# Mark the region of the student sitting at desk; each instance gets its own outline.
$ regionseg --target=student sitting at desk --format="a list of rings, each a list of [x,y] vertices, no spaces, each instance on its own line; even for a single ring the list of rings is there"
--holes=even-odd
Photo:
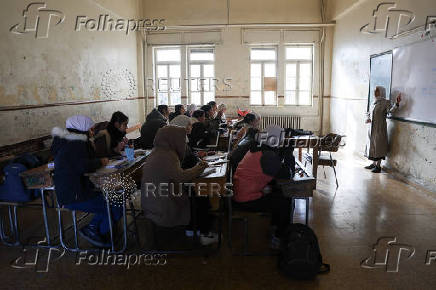
[[[100,247],[109,247],[107,240],[107,236],[109,232],[109,218],[107,213],[106,202],[101,193],[97,191],[87,176],[83,174],[93,172],[97,169],[108,164],[108,158],[96,159],[94,149],[89,139],[93,134],[93,129],[94,123],[89,117],[77,115],[69,118],[66,122],[66,130],[57,127],[52,130],[53,140],[51,151],[54,157],[55,169],[54,178],[57,200],[60,206],[73,210],[78,210],[95,214],[91,222],[86,226],[82,228],[79,232],[85,239],[95,246]],[[116,207],[112,207],[112,215],[114,223],[121,218],[122,213],[121,208]]]
[[[233,178],[234,192],[234,200],[241,208],[251,211],[270,211],[272,215],[272,226],[276,229],[272,239],[271,247],[276,248],[279,246],[280,238],[284,232],[289,223],[290,215],[290,204],[280,191],[274,190],[268,194],[266,188],[272,191],[267,185],[275,178],[290,178],[292,170],[291,150],[286,152],[287,148],[280,148],[283,139],[282,128],[275,126],[271,126],[266,129],[266,133],[261,133],[257,134],[257,142],[244,157],[238,166]]]
[[[204,105],[200,108],[205,112],[205,125],[210,137],[212,138],[217,136],[220,123],[220,120],[214,118],[216,112],[211,105]],[[215,104],[215,109],[216,107],[216,102]]]
[[[205,111],[204,113],[204,111],[200,109],[201,110],[196,110],[193,114],[192,118],[193,116],[194,123],[192,126],[192,131],[189,137],[189,145],[193,148],[205,148],[208,143],[209,137],[209,133],[206,127]]]
[[[234,140],[233,141],[235,145],[239,143],[245,136],[250,129],[258,130],[259,129],[260,121],[260,116],[254,112],[250,112],[252,113],[247,113],[243,119],[242,123],[242,127],[237,133]],[[251,130],[252,134],[253,130]]]
[[[129,119],[126,115],[119,111],[113,113],[110,121],[107,125],[106,129],[100,131],[94,138],[94,143],[97,157],[108,157],[116,155],[121,155],[121,152],[124,148],[127,143],[127,139],[125,137]]]
[[[153,142],[156,134],[158,130],[168,124],[167,118],[169,117],[169,109],[167,105],[160,105],[154,109],[147,115],[146,120],[141,129],[141,144],[143,149],[151,149],[153,146]]]
[[[233,149],[229,154],[228,158],[232,167],[233,171],[235,171],[239,163],[244,157],[245,155],[250,149],[251,148],[256,145],[256,135],[259,131],[259,129],[252,127],[251,127],[247,129],[247,130],[244,137],[237,143],[235,143],[236,145]]]
[[[214,242],[218,238],[216,234],[210,232],[211,227],[213,219],[209,212],[210,208],[211,208],[209,196],[199,196],[195,196],[196,211],[199,228],[201,235],[209,238],[203,238],[203,240],[207,240],[210,242]],[[187,140],[185,155],[181,164],[182,169],[187,169],[195,167],[201,160],[194,152],[189,143],[188,138]],[[186,129],[187,135],[190,135],[192,130],[192,119],[184,115],[180,115],[173,119],[169,125],[182,127]]]
[[[170,227],[185,225],[189,225],[191,215],[189,195],[184,192],[182,184],[190,182],[201,174],[207,166],[207,163],[201,162],[189,169],[182,169],[181,163],[184,158],[186,150],[186,129],[175,126],[168,126],[158,130],[154,142],[154,148],[143,167],[142,190],[141,198],[142,206],[146,217],[159,226]],[[204,244],[208,244],[210,240],[215,238],[207,235],[200,235],[200,241]]]
[[[175,111],[169,114],[169,121],[173,120],[176,117],[180,115],[184,115],[186,111],[184,105],[180,104],[176,105],[175,106]]]

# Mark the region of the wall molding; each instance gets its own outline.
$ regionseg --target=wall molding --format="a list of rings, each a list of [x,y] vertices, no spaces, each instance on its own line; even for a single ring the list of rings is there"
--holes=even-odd
[[[53,103],[46,104],[32,105],[8,106],[0,106],[0,111],[11,111],[26,110],[42,108],[53,107],[63,106],[80,105],[88,104],[103,103],[111,102],[128,101],[136,100],[145,99],[145,97],[132,97],[134,98],[118,99],[94,100],[84,101],[69,102]]]

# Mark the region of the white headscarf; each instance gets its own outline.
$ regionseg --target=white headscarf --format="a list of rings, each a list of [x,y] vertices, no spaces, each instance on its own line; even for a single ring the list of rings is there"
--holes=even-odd
[[[192,113],[196,110],[197,110],[197,106],[195,104],[191,104],[187,106],[187,111],[188,111],[190,116],[192,117]]]
[[[280,147],[284,138],[284,130],[280,126],[274,125],[269,125],[264,131],[256,134],[256,140],[260,145],[264,144],[270,147]]]
[[[193,123],[193,120],[189,117],[185,115],[177,115],[172,121],[171,119],[170,125],[178,126],[186,128],[189,125]]]
[[[87,132],[87,131],[94,126],[94,121],[89,117],[82,115],[76,115],[71,117],[66,120],[66,128],[69,129],[74,129],[83,132]]]

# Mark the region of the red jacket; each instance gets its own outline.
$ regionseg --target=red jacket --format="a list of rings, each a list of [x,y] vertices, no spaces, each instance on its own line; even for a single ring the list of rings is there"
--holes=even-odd
[[[233,178],[234,187],[235,191],[234,200],[238,202],[245,202],[254,200],[258,199],[262,197],[262,191],[265,186],[274,178],[272,176],[265,174],[263,170],[261,165],[262,151],[252,152],[248,151],[238,166]]]

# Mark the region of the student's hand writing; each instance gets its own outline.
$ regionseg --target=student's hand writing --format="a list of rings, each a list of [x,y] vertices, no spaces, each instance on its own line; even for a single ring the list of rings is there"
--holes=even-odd
[[[198,165],[200,168],[205,169],[205,168],[209,167],[208,163],[204,161],[200,161],[198,164]]]
[[[107,158],[101,158],[100,161],[102,165],[102,166],[106,166],[109,162],[109,159]]]

